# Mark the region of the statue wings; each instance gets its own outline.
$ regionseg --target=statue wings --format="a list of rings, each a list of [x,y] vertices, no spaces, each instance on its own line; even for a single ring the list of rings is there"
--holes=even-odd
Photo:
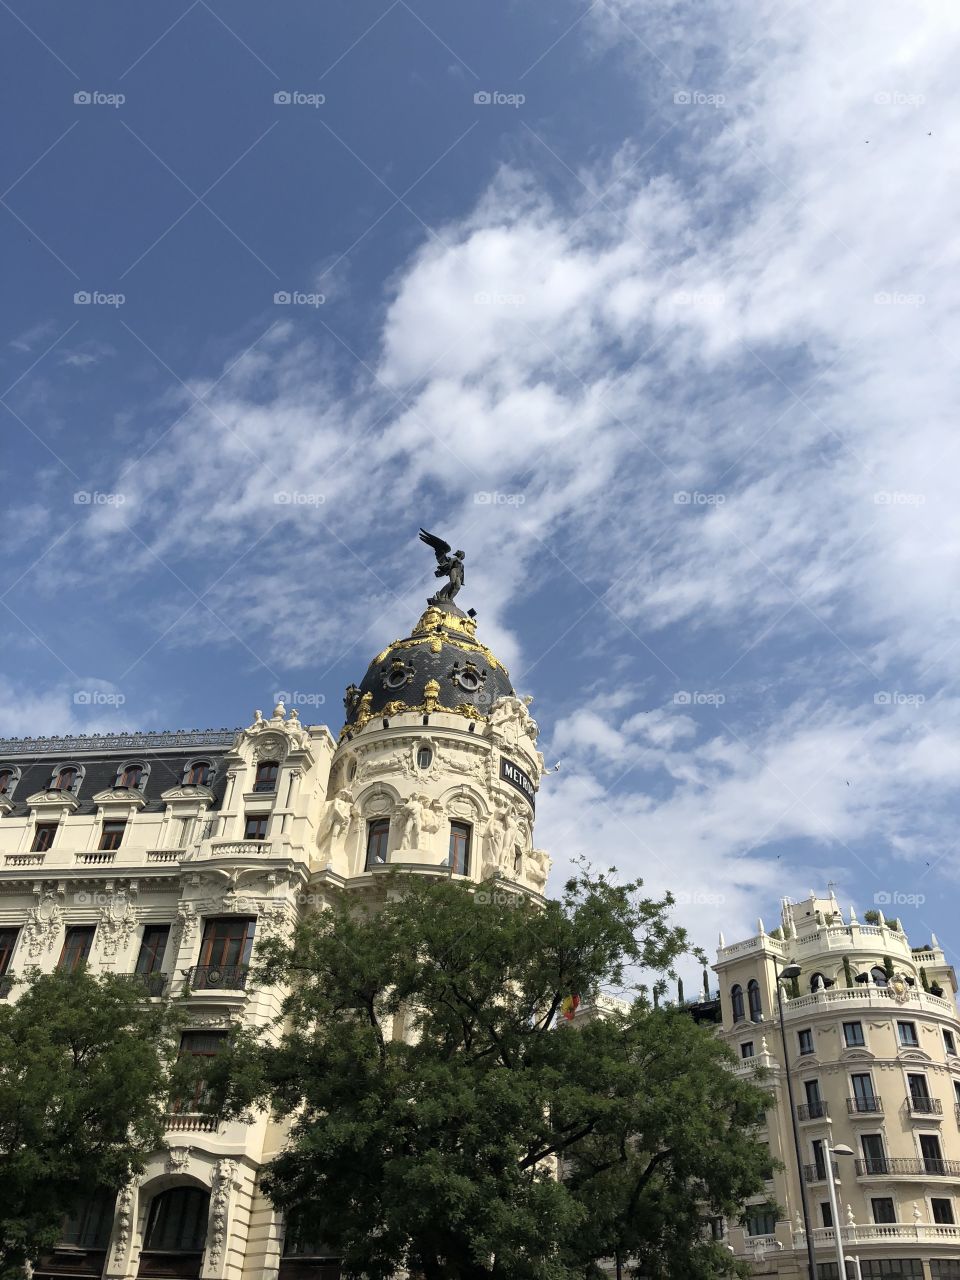
[[[419,535],[421,541],[428,545],[434,550],[438,564],[442,564],[451,551],[451,545],[442,539],[427,532],[421,527]]]

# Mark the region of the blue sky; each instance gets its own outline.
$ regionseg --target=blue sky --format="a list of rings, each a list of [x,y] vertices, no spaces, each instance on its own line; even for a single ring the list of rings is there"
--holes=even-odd
[[[297,694],[303,716],[339,727],[342,691],[386,641],[407,632],[433,582],[415,531],[422,523],[468,550],[466,600],[535,707],[548,757],[563,764],[544,784],[537,838],[560,863],[583,851],[680,894],[680,915],[708,945],[774,922],[778,897],[833,883],[861,912],[886,892],[914,939],[956,947],[958,712],[956,421],[958,205],[955,63],[960,16],[940,3],[810,6],[756,0],[439,3],[178,0],[164,7],[9,2],[0,11],[9,65],[0,93],[10,129],[3,171],[2,413],[4,459],[1,732],[238,725],[282,689]]]

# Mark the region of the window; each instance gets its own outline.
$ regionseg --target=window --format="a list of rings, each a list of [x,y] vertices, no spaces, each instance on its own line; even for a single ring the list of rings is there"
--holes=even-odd
[[[821,1097],[819,1082],[815,1080],[803,1082],[806,1098],[806,1118],[813,1119],[823,1118],[827,1113],[827,1108]]]
[[[184,779],[184,784],[192,786],[203,786],[207,785],[211,770],[210,762],[205,761],[194,761],[187,768]]]
[[[389,819],[378,819],[368,823],[366,858],[366,867],[385,864],[387,860],[390,825]]]
[[[955,1105],[960,1109],[960,1081],[954,1081],[955,1095]]]
[[[944,1044],[947,1055],[956,1056],[956,1049],[955,1038],[953,1032],[947,1029],[943,1029],[943,1036]]]
[[[709,1220],[711,1239],[718,1242],[725,1240],[725,1221],[723,1217],[714,1217]]]
[[[897,1021],[897,1028],[898,1036],[901,1046],[910,1047],[917,1047],[919,1043],[916,1030],[916,1026],[914,1023],[905,1021]]]
[[[945,1260],[930,1259],[929,1263],[931,1280],[960,1280],[960,1260],[955,1259]]]
[[[746,1211],[744,1219],[747,1236],[768,1235],[775,1234],[777,1217],[774,1211],[761,1207]]]
[[[201,1059],[216,1057],[223,1050],[228,1032],[217,1032],[193,1031],[182,1033],[179,1056]],[[188,1094],[174,1099],[172,1108],[175,1113],[195,1113],[201,1110],[207,1101],[208,1095],[207,1085],[202,1076],[202,1064],[198,1064],[201,1069]]]
[[[450,827],[448,866],[457,874],[465,875],[469,874],[469,863],[471,828],[468,824],[457,822],[451,822]]]
[[[798,1032],[798,1039],[799,1051],[801,1055],[808,1055],[814,1053],[814,1045],[812,1031],[809,1029],[805,1029]]]
[[[67,927],[64,943],[58,963],[57,969],[68,972],[74,972],[86,963],[91,949],[95,931],[95,926]]]
[[[209,919],[205,926],[200,955],[200,966],[222,968],[226,966],[247,965],[251,955],[256,923],[255,919],[235,918]]]
[[[927,1079],[924,1074],[907,1074],[907,1081],[911,1104],[915,1110],[929,1110],[930,1098]]]
[[[246,840],[262,841],[266,839],[267,826],[269,817],[268,813],[267,814],[246,815],[245,819],[244,836]]]
[[[8,795],[12,791],[14,775],[12,770],[8,769],[0,770],[0,796]]]
[[[734,1022],[738,1022],[744,1020],[745,1016],[744,1009],[744,1003],[742,987],[738,984],[731,988],[731,993],[732,1014]]]
[[[866,1044],[863,1032],[862,1023],[858,1021],[843,1022],[843,1028],[844,1042],[846,1047],[862,1047]]]
[[[64,1246],[87,1250],[105,1250],[109,1242],[112,1226],[117,1193],[113,1190],[102,1188],[84,1199],[63,1221],[59,1243]]]
[[[870,976],[873,983],[880,987],[886,987],[888,984],[888,976],[886,970],[881,966],[873,966],[870,971]]]
[[[829,1202],[821,1202],[820,1208],[821,1212],[821,1225],[825,1228],[832,1228],[833,1226],[831,1207]]]
[[[748,1059],[754,1057],[754,1042],[752,1041],[742,1042],[740,1046],[741,1058],[744,1059]]]
[[[921,1134],[918,1139],[926,1173],[937,1175],[943,1175],[946,1171],[946,1166],[943,1159],[939,1138],[936,1134]]]
[[[427,747],[419,747],[417,754],[417,767],[422,770],[426,770],[430,768],[433,758],[433,754],[431,748]]]
[[[889,1171],[883,1143],[882,1134],[866,1134],[861,1136],[861,1144],[864,1160],[864,1173],[869,1174],[887,1174]]]
[[[32,852],[46,852],[51,848],[58,828],[58,823],[38,823],[35,828],[34,840],[32,846]]]
[[[99,850],[118,850],[121,844],[126,824],[122,819],[118,821],[104,821],[99,846]]]
[[[258,764],[255,777],[254,792],[275,792],[279,766],[277,761],[266,761]]]
[[[151,1205],[143,1250],[150,1252],[201,1252],[204,1248],[208,1228],[209,1194],[200,1188],[190,1187],[175,1187],[156,1196]]]
[[[170,931],[170,924],[145,925],[135,972],[140,973],[152,973],[161,969],[166,946]]]
[[[894,1200],[889,1197],[878,1197],[871,1200],[874,1224],[889,1224],[897,1222]]]
[[[755,1022],[762,1021],[763,1016],[760,990],[758,981],[754,979],[748,983],[748,1003],[751,1020]]]
[[[51,788],[53,790],[73,790],[76,784],[78,772],[76,768],[72,767],[64,767],[59,770],[54,777]]]
[[[11,927],[9,928],[0,928],[0,976],[5,975],[9,969],[19,932],[19,928]]]
[[[818,1139],[813,1141],[811,1145],[814,1158],[814,1166],[817,1180],[824,1180],[826,1177],[826,1166],[823,1140]]]
[[[922,1263],[919,1259],[893,1259],[865,1260],[861,1257],[861,1272],[863,1280],[923,1280],[924,1274]]]
[[[952,1200],[948,1198],[931,1198],[931,1209],[934,1223],[942,1225],[953,1225],[955,1221],[952,1205]]]
[[[139,788],[144,776],[144,769],[142,765],[138,764],[129,764],[124,766],[118,778],[117,786],[121,788],[135,789]]]
[[[851,1080],[853,1092],[852,1105],[849,1110],[856,1113],[872,1113],[879,1109],[870,1074],[863,1073],[851,1075]]]
[[[294,1209],[287,1215],[284,1234],[283,1257],[301,1257],[335,1259],[335,1254],[330,1246],[318,1238],[317,1234],[309,1228],[305,1221],[306,1214],[303,1209]],[[318,1274],[323,1277],[324,1271]]]

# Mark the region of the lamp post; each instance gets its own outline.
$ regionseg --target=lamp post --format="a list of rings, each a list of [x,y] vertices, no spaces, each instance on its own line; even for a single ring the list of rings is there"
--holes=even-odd
[[[845,1260],[842,1242],[838,1200],[833,1170],[833,1156],[854,1156],[854,1151],[847,1145],[841,1144],[832,1149],[828,1139],[824,1139],[824,1150],[826,1165],[826,1174],[838,1264],[838,1272],[839,1280],[845,1280],[846,1273]]]
[[[845,1261],[853,1264],[855,1268],[855,1276],[856,1280],[862,1280],[862,1273],[859,1256],[848,1256],[845,1257]]]
[[[784,1068],[800,1191],[801,1206],[807,1253],[809,1280],[817,1280],[816,1262],[804,1170],[804,1164],[794,1096],[784,1021],[784,1013],[781,982],[799,977],[801,970],[799,965],[791,964],[779,971],[774,957],[775,982]]]

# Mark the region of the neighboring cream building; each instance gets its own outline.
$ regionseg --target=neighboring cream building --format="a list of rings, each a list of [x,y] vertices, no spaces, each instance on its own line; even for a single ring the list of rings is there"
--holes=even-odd
[[[859,921],[851,908],[845,918],[835,898],[811,898],[799,904],[784,903],[781,927],[728,946],[721,941],[715,970],[720,978],[721,1034],[740,1059],[737,1070],[750,1073],[757,1064],[769,1069],[777,1104],[768,1114],[767,1136],[772,1156],[786,1166],[769,1183],[769,1199],[781,1206],[784,1217],[764,1213],[760,1196],[747,1207],[747,1226],[729,1224],[726,1237],[735,1254],[753,1259],[755,1274],[807,1280],[806,1240],[801,1219],[800,1181],[788,1104],[775,974],[792,963],[801,966],[800,978],[783,984],[783,1024],[820,1280],[833,1280],[838,1270],[822,1143],[851,1146],[856,1157],[836,1156],[835,1166],[844,1256],[859,1258],[863,1280],[960,1280],[960,1025],[956,1002],[957,979],[933,936],[925,947],[912,949],[898,921]]]
[[[475,619],[437,596],[409,636],[384,648],[345,697],[346,723],[337,741],[325,726],[305,726],[281,704],[242,730],[0,740],[0,998],[17,999],[17,975],[86,963],[95,971],[137,975],[156,1000],[188,993],[191,1016],[182,1051],[212,1055],[233,1023],[266,1024],[277,1014],[280,992],[247,987],[247,969],[261,937],[290,932],[296,920],[345,894],[377,894],[389,869],[499,884],[505,892],[541,895],[550,865],[546,853],[533,848],[534,807],[542,770],[535,723],[498,659],[477,640]],[[263,1118],[215,1126],[189,1100],[169,1113],[168,1152],[154,1156],[136,1184],[90,1200],[68,1227],[61,1247],[39,1263],[34,1280],[50,1277],[203,1277],[209,1280],[332,1279],[339,1270],[318,1245],[296,1239],[257,1187],[258,1170],[281,1146],[285,1131]]]

